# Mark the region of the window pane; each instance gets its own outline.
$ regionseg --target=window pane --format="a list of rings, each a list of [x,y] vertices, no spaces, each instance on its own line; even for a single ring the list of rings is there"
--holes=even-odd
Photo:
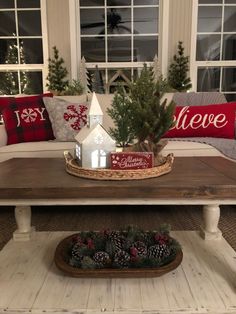
[[[158,8],[135,8],[134,11],[134,34],[138,33],[158,33]]]
[[[104,6],[104,0],[80,0],[80,6]]]
[[[105,32],[105,24],[104,13],[104,9],[82,9],[80,10],[81,30],[81,34],[104,34]]]
[[[199,4],[221,4],[222,2],[222,0],[199,0],[199,2],[198,0]]]
[[[159,4],[159,0],[135,0],[133,1],[134,5],[157,5]]]
[[[41,71],[20,71],[20,72],[21,92],[27,94],[39,94],[43,92],[42,73]]]
[[[122,6],[127,5],[125,6],[131,5],[131,0],[107,0],[107,6]]]
[[[138,36],[134,38],[134,61],[153,61],[155,54],[158,54],[158,37],[154,36]]]
[[[17,41],[15,40],[0,39],[0,64],[6,64],[4,63],[13,64],[18,64],[18,56]]]
[[[19,34],[21,36],[40,36],[42,35],[41,28],[41,20],[40,11],[19,11],[18,14]]]
[[[232,6],[230,7],[225,7],[224,20],[224,32],[236,32],[236,7],[232,7]]]
[[[210,67],[208,68],[199,68],[198,71],[197,90],[198,92],[202,92],[209,91],[209,92],[214,91],[219,91],[220,81],[220,68],[218,67],[213,67],[215,68]]]
[[[21,63],[34,64],[43,64],[43,57],[42,40],[40,39],[22,39],[21,42]]]
[[[131,37],[110,37],[112,38],[108,38],[108,61],[111,62],[131,62]]]
[[[13,8],[14,8],[14,0],[0,0],[0,9]]]
[[[108,9],[107,12],[107,33],[110,34],[127,34],[131,33],[131,10],[129,9]]]
[[[19,94],[19,90],[18,85],[19,85],[18,78],[18,73],[13,71],[3,71],[5,72],[0,72],[0,94],[3,95],[14,95]]]
[[[40,0],[17,0],[17,7],[20,8],[40,8]]]
[[[198,16],[198,32],[220,32],[221,30],[222,11],[222,7],[216,6],[218,7],[199,7]]]
[[[236,35],[234,34],[232,35],[224,35],[223,38],[223,57],[222,55],[223,60],[236,60]]]
[[[16,32],[15,21],[15,16],[14,12],[6,11],[4,12],[0,12],[0,36],[15,36]]]
[[[95,38],[94,37],[92,38],[81,38],[81,54],[82,58],[84,56],[87,62],[105,62],[105,42],[104,37],[98,38],[99,37]]]
[[[236,4],[236,0],[225,0],[225,3],[228,4]]]
[[[197,61],[212,60],[220,60],[220,35],[198,35],[197,38],[197,48],[196,59]]]
[[[84,9],[80,11],[80,21],[81,34],[84,35],[95,35],[104,34],[105,32],[105,24],[104,13],[104,9]]]
[[[231,68],[227,67],[225,67],[223,68],[222,83],[222,90],[225,91],[236,91],[236,67]]]

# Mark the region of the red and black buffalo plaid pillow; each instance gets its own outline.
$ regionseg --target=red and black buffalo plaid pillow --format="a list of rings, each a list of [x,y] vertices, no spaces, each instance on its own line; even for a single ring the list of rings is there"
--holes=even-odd
[[[7,144],[14,144],[24,142],[28,142],[49,140],[54,139],[51,123],[49,119],[48,113],[43,103],[42,97],[49,96],[50,98],[53,94],[46,94],[42,95],[23,97],[9,97],[8,102],[5,99],[5,104],[2,113],[3,118],[8,138]]]

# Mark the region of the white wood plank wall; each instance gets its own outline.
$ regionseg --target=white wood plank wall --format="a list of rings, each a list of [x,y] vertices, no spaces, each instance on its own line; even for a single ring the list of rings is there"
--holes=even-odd
[[[70,37],[70,33],[69,10],[69,0],[46,0],[47,10],[48,34],[48,40],[49,56],[52,56],[52,47],[56,45],[59,50],[60,56],[64,59],[67,69],[70,73],[71,66]]]
[[[182,41],[185,49],[185,55],[190,55],[191,41],[191,37],[192,15],[192,4],[194,0],[170,0],[170,4],[169,27],[169,60],[171,60],[176,52],[177,46],[178,41]]]

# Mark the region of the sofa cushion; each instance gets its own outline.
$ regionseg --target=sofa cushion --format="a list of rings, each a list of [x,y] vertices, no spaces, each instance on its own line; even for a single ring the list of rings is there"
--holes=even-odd
[[[46,97],[48,98],[43,98],[46,109],[47,109],[52,126],[55,138],[60,141],[75,141],[74,137],[87,122],[87,112],[88,108],[86,104],[78,103],[72,103],[67,101],[63,99],[54,98],[50,98]]]
[[[235,121],[236,103],[225,103],[227,104],[222,104],[202,106],[177,106],[175,115],[174,119],[176,123],[174,127],[165,134],[165,137],[173,138],[176,137],[205,137],[228,138],[234,138],[235,130]]]
[[[6,130],[4,125],[0,125],[0,147],[7,145],[7,135]]]
[[[54,137],[51,125],[47,111],[43,103],[42,94],[37,96],[19,97],[9,99],[8,105],[3,109],[2,114],[7,134],[8,139],[7,144],[12,144],[24,142],[29,142],[49,140],[54,139]],[[48,94],[49,97],[52,94]]]

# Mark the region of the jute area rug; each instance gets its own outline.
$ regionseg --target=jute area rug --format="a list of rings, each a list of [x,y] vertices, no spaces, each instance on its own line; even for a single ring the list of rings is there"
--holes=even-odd
[[[156,230],[160,224],[166,223],[170,224],[172,230],[199,230],[199,226],[201,225],[202,209],[200,206],[65,206],[61,207],[57,206],[32,207],[32,225],[35,226],[37,231],[71,231],[94,230],[102,230],[107,228],[116,229],[131,225],[135,225],[145,230]],[[236,206],[221,206],[221,217],[219,225],[224,237],[236,251]],[[14,216],[14,207],[1,207],[0,216],[0,250],[10,240],[13,232],[16,228]]]

